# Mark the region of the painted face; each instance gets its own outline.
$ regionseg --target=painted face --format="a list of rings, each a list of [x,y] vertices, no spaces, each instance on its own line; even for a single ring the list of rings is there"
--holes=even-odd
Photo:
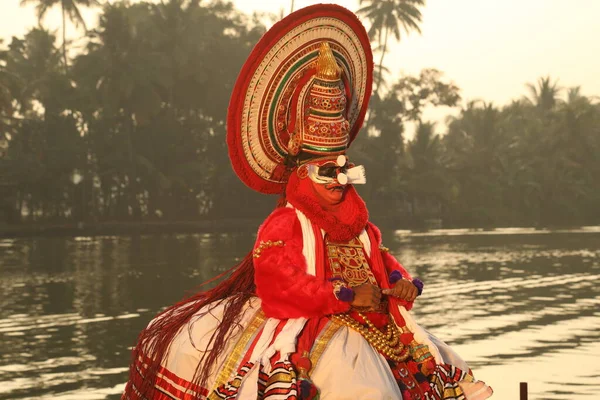
[[[327,161],[319,163],[308,164],[300,168],[303,168],[307,176],[315,183],[320,184],[331,184],[335,183],[343,185],[352,184],[364,184],[366,180],[364,171],[364,167],[355,165],[348,162],[348,159],[343,155],[339,155],[336,161]]]
[[[321,204],[326,206],[328,205],[333,206],[338,204],[342,202],[343,200],[347,185],[342,185],[336,181],[329,183],[322,184],[314,182],[310,180],[313,190],[316,196]]]
[[[362,184],[366,182],[364,171],[364,167],[360,166],[357,167],[353,164],[349,163],[345,155],[340,155],[335,161],[331,160],[322,162],[307,164],[299,168],[299,175],[302,179],[308,177],[314,193],[321,205],[325,207],[336,205],[343,201],[347,186],[354,183]]]

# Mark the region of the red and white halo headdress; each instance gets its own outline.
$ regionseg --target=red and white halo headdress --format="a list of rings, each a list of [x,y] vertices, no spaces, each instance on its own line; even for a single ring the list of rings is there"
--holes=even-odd
[[[227,129],[227,140],[231,162],[237,175],[248,187],[263,193],[281,193],[286,181],[286,158],[299,155],[303,158],[335,158],[344,153],[359,131],[365,115],[371,93],[373,62],[368,36],[362,24],[352,12],[337,5],[319,4],[296,11],[273,26],[258,42],[241,70],[233,90],[228,110]]]

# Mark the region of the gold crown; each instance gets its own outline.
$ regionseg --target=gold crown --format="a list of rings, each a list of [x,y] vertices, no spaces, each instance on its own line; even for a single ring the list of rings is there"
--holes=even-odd
[[[340,79],[341,73],[341,69],[338,65],[333,54],[329,45],[327,42],[323,42],[319,49],[319,55],[317,61],[317,78],[328,80],[336,80]]]

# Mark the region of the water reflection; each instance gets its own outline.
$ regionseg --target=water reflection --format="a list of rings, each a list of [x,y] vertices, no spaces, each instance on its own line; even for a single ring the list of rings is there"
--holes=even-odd
[[[470,361],[479,376],[493,385],[499,399],[518,398],[518,381],[528,381],[532,399],[595,399],[600,388],[600,370],[596,361],[600,355],[599,339],[600,335],[600,254],[598,229],[587,229],[576,231],[527,235],[523,232],[496,235],[488,232],[478,235],[462,232],[446,235],[436,234],[396,235],[396,256],[430,284],[415,311],[426,326],[449,342]]]
[[[129,348],[144,325],[162,308],[180,299],[187,290],[229,268],[251,248],[254,236],[241,234],[197,235],[168,235],[14,239],[0,240],[0,399],[46,398],[59,399],[117,399],[126,379]],[[497,399],[518,398],[518,381],[530,383],[530,399],[594,399],[600,390],[600,369],[597,360],[600,355],[600,229],[588,227],[568,232],[518,230],[477,232],[465,230],[408,234],[401,231],[385,233],[386,244],[404,265],[426,282],[426,289],[415,308],[416,317],[426,327],[453,345],[472,364],[478,376],[494,386]]]

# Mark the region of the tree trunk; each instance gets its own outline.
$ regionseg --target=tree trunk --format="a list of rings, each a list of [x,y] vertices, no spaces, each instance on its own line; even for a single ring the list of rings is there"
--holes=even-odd
[[[137,196],[141,192],[139,187],[137,169],[133,146],[133,135],[135,130],[135,126],[133,118],[133,113],[126,111],[127,146],[130,165],[129,174],[129,183],[127,189],[128,191],[129,205],[132,209],[133,218],[137,221],[141,220],[141,206]]]
[[[113,199],[112,186],[109,180],[102,180],[101,186],[102,186],[101,190],[102,194],[102,210],[101,214],[103,219],[106,220],[108,219],[111,213],[111,209],[113,204]]]
[[[382,80],[382,76],[383,62],[385,54],[387,50],[387,45],[389,37],[389,29],[387,26],[385,29],[384,42],[379,64],[379,68],[377,81],[376,90],[375,90],[378,95],[381,87]]]
[[[23,217],[22,213],[23,209],[24,199],[23,193],[19,191],[17,195],[18,196],[17,211],[17,216],[19,224],[21,221],[22,223],[22,217]]]
[[[379,92],[382,79],[382,73],[383,61],[385,54],[387,50],[387,44],[389,33],[389,28],[386,27],[385,31],[384,40],[381,58],[380,58],[378,75],[375,89],[373,90],[379,99]],[[368,108],[363,124],[367,132],[368,132],[371,125],[371,120],[372,114],[371,116],[372,111],[370,107]],[[378,43],[381,44],[382,35],[382,31],[380,29],[378,37]]]
[[[68,64],[66,48],[66,13],[64,1],[66,0],[62,0],[61,2],[62,8],[62,27],[63,41],[62,45],[63,55],[64,61],[65,73],[68,73]]]

